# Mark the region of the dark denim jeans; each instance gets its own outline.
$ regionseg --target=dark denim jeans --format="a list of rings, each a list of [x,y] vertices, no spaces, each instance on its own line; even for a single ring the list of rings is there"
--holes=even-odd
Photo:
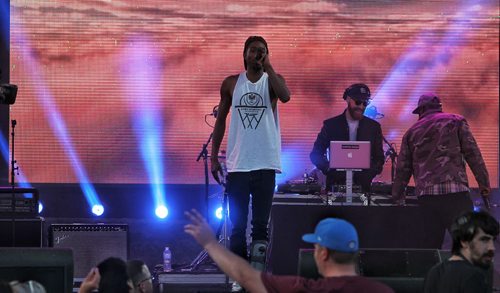
[[[227,175],[227,188],[229,204],[229,216],[232,223],[232,231],[230,239],[230,250],[243,258],[248,259],[248,252],[246,238],[247,219],[250,195],[252,195],[252,234],[251,232],[252,241],[261,240],[268,241],[268,223],[271,209],[275,186],[275,170],[258,170],[247,172],[232,172]]]

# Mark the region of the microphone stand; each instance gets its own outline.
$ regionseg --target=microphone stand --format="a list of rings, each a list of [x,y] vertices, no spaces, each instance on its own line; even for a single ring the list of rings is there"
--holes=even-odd
[[[391,161],[391,184],[394,182],[396,165],[397,152],[396,151],[392,145],[385,137],[386,136],[382,136],[382,137],[384,141],[387,145],[389,147],[385,153],[386,158],[389,157],[390,157]]]
[[[14,142],[15,134],[15,127],[17,123],[16,120],[11,120],[11,129],[12,127],[11,136],[11,189],[12,193],[11,200],[12,224],[12,247],[15,247],[15,218],[16,214],[15,195],[16,191],[15,190],[15,173],[18,169],[19,168],[15,166],[16,163],[14,155],[15,146]]]
[[[206,212],[206,218],[209,222],[209,205],[208,201],[209,195],[209,186],[208,163],[208,153],[207,148],[213,136],[213,131],[209,137],[206,143],[204,144],[200,153],[198,156],[196,161],[199,161],[202,157],[204,161],[205,175],[205,190]],[[220,243],[227,247],[227,237],[228,201],[226,189],[224,191],[222,210],[223,217],[219,226],[217,230],[216,236]],[[202,263],[209,256],[206,250],[202,250],[190,264],[180,271],[187,271],[191,272],[196,270]],[[226,277],[226,284],[230,281],[226,275]],[[224,187],[226,185],[223,183]]]
[[[202,157],[203,159],[204,164],[205,182],[205,195],[206,213],[205,215],[208,222],[210,221],[209,216],[209,182],[208,161],[208,152],[207,148],[212,138],[213,134],[213,132],[212,132],[209,137],[206,143],[202,145],[202,149],[199,154],[196,160],[198,162]]]

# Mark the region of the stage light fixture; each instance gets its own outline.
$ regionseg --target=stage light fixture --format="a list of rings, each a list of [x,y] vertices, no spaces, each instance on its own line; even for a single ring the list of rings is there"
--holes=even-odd
[[[43,211],[43,207],[44,208],[42,203],[40,202],[39,201],[38,208],[38,212],[39,214]]]
[[[222,207],[218,207],[215,212],[215,215],[217,219],[221,220],[222,218]]]
[[[162,219],[166,218],[168,215],[168,210],[165,206],[161,205],[157,207],[155,211],[156,216]]]
[[[97,204],[92,207],[92,213],[98,216],[101,216],[104,212],[104,207],[101,205]]]
[[[0,104],[14,104],[16,99],[18,89],[17,85],[11,84],[1,84],[0,87]]]

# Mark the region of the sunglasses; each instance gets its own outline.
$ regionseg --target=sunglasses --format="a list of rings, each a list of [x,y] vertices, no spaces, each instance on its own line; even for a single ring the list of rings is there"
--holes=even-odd
[[[354,100],[355,104],[358,106],[362,104],[363,104],[364,107],[368,106],[370,104],[370,100],[363,100],[365,101],[358,100]]]

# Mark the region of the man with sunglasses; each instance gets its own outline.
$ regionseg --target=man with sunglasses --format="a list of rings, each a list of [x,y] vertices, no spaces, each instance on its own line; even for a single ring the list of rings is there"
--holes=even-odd
[[[153,278],[146,264],[141,260],[128,260],[127,263],[127,272],[134,286],[134,293],[153,293]]]
[[[371,93],[367,85],[360,83],[356,83],[347,88],[344,93],[343,98],[347,102],[347,107],[342,114],[324,121],[323,126],[317,137],[312,150],[310,154],[310,158],[313,164],[326,175],[326,186],[327,190],[331,190],[334,185],[345,185],[346,181],[346,171],[337,171],[329,169],[329,162],[326,153],[330,145],[330,141],[370,141],[371,145],[371,159],[370,168],[359,172],[354,173],[353,180],[355,185],[360,185],[363,192],[370,191],[371,182],[376,175],[381,173],[384,162],[384,156],[382,140],[382,132],[380,124],[376,121],[363,115],[370,101]]]

